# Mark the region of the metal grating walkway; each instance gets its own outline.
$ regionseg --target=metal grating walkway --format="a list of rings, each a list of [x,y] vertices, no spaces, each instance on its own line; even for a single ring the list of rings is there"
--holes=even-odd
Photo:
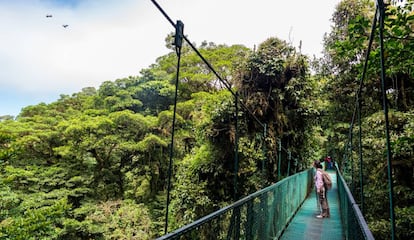
[[[330,208],[331,216],[330,218],[318,219],[316,217],[319,213],[316,197],[316,193],[311,193],[305,201],[292,220],[283,234],[280,238],[282,240],[301,240],[299,239],[308,240],[340,240],[345,239],[342,226],[340,214],[336,172],[329,172],[332,178],[333,185],[331,190],[328,191],[328,200]]]

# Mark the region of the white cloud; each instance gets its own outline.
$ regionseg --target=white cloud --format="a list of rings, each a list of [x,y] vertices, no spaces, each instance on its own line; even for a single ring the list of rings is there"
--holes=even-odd
[[[91,86],[98,87],[103,81],[138,75],[140,70],[155,62],[156,58],[166,53],[164,38],[174,29],[150,0],[141,1],[125,0],[116,1],[104,0],[93,0],[77,1],[78,5],[50,4],[54,0],[12,1],[0,1],[0,76],[0,89],[9,93],[16,91],[16,100],[22,94],[33,96],[34,102],[26,101],[18,106],[15,112],[9,113],[13,99],[8,100],[0,97],[0,114],[17,114],[22,104],[37,104],[43,95],[46,102],[52,96],[77,92],[84,87]],[[164,9],[174,22],[179,19],[185,23],[185,33],[190,40],[198,44],[205,40],[217,43],[234,44],[242,44],[251,48],[269,38],[275,36],[292,42],[294,46],[298,46],[299,40],[303,41],[303,52],[307,54],[319,54],[322,48],[321,43],[323,34],[329,30],[329,21],[335,5],[339,0],[290,1],[262,0],[251,1],[243,0],[159,0],[158,2]],[[46,18],[46,14],[52,14],[53,18]],[[62,24],[69,24],[68,28],[63,28]]]

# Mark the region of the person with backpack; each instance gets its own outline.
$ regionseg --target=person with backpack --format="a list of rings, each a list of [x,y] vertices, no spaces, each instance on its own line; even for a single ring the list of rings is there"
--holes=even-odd
[[[333,159],[329,156],[328,155],[325,159],[326,164],[325,165],[325,169],[328,170],[333,169],[332,160]]]
[[[325,175],[325,179],[330,178],[328,174],[322,170],[322,165],[319,161],[315,161],[313,166],[316,169],[314,178],[314,182],[317,193],[318,199],[320,206],[321,210],[320,214],[315,217],[318,218],[328,218],[330,217],[330,213],[328,201],[327,196],[327,191],[330,187],[331,182],[325,183],[324,180],[324,173]],[[325,180],[330,182],[330,179]]]

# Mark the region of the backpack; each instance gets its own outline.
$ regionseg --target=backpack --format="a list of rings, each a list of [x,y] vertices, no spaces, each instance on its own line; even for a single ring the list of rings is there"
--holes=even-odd
[[[328,190],[330,190],[332,187],[332,181],[331,177],[327,172],[323,171],[320,172],[322,172],[322,176],[325,188]]]

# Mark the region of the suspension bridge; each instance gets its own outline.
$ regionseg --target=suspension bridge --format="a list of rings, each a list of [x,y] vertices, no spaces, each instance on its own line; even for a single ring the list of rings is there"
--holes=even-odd
[[[333,187],[327,193],[331,214],[330,218],[316,218],[320,211],[313,183],[314,169],[309,169],[287,177],[279,181],[214,212],[178,229],[168,232],[168,207],[170,199],[171,179],[171,172],[169,172],[166,216],[165,235],[158,238],[159,240],[168,239],[284,239],[374,239],[360,209],[363,202],[356,202],[341,172],[341,167],[336,166],[328,172],[333,180]],[[360,117],[360,92],[367,68],[368,58],[373,40],[377,21],[379,25],[381,53],[381,76],[385,115],[388,169],[388,179],[390,192],[391,239],[395,238],[395,227],[391,170],[387,109],[384,82],[385,77],[382,34],[384,22],[385,7],[383,0],[378,0],[370,37],[363,73],[360,82],[360,88],[357,94],[355,108],[350,127],[350,133],[356,121],[356,116]],[[221,78],[210,64],[191,43],[183,33],[183,25],[182,21],[173,22],[156,1],[151,0],[176,30],[174,45],[178,56],[176,85],[175,106],[177,101],[177,90],[182,42],[186,41],[228,90],[232,93],[236,100],[236,112],[239,104],[248,112],[248,108],[238,99],[238,95],[226,80]],[[279,153],[278,179],[280,179],[280,154],[283,149],[288,157],[289,168],[292,161],[290,151],[282,148],[279,141]],[[174,110],[171,145],[174,141],[174,130],[176,109]],[[173,147],[170,145],[170,170],[172,165]],[[266,125],[255,119],[264,128],[264,136],[266,133]],[[235,168],[237,172],[237,143],[236,146],[236,159]],[[237,197],[237,179],[235,179],[235,192]]]
[[[361,213],[359,208],[339,171],[328,171],[333,178],[333,187],[328,192],[328,199],[331,211],[331,218],[316,219],[316,217],[320,212],[312,182],[313,178],[313,170],[309,169],[286,178],[277,183],[239,200],[231,205],[221,209],[183,227],[163,236],[157,239],[278,239],[286,240],[295,239],[374,239]]]

